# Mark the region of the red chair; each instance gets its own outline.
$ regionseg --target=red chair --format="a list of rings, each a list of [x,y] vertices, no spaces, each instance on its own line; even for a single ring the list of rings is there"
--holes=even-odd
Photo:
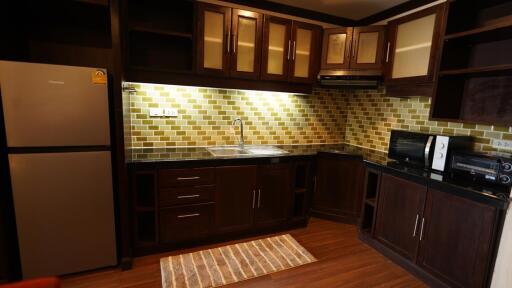
[[[0,284],[0,288],[59,288],[61,287],[59,279],[55,277],[50,277],[46,278],[43,278],[23,281],[1,285]]]

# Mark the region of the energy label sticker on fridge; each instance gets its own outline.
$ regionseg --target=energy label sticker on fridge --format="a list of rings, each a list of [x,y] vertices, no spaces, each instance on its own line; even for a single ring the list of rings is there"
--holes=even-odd
[[[101,70],[95,70],[92,74],[92,83],[95,84],[106,84],[107,82],[107,76],[105,71]]]

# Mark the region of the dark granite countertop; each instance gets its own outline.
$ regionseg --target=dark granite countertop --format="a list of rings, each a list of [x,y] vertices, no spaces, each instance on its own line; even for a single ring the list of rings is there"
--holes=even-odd
[[[499,208],[506,209],[509,202],[510,188],[477,183],[467,178],[460,179],[448,174],[443,175],[398,163],[388,158],[385,152],[365,148],[346,144],[321,144],[317,145],[274,145],[290,153],[279,155],[251,155],[220,157],[213,156],[205,147],[161,148],[136,148],[128,150],[127,162],[131,165],[158,163],[159,164],[190,164],[196,161],[219,161],[251,159],[279,158],[309,156],[314,156],[320,153],[331,153],[350,156],[359,157],[369,166],[390,173],[398,175],[423,184],[433,188],[445,191],[478,201],[493,205]]]
[[[302,156],[313,156],[321,152],[328,152],[356,156],[360,156],[364,159],[379,164],[385,164],[388,160],[387,153],[346,144],[320,144],[316,145],[272,145],[288,152],[289,153],[278,155],[248,155],[220,157],[214,156],[203,147],[199,147],[163,148],[134,148],[129,150],[127,154],[127,163],[133,163],[156,162],[168,162],[173,161],[175,162],[201,160],[215,160],[238,159],[268,158]]]

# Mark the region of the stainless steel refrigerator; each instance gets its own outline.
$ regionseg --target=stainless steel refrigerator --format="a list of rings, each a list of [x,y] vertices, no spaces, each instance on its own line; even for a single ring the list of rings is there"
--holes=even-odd
[[[117,261],[116,252],[115,226],[110,139],[108,97],[105,70],[92,68],[0,61],[0,89],[7,140],[9,165],[23,278],[30,278],[49,275],[61,275],[115,265]]]

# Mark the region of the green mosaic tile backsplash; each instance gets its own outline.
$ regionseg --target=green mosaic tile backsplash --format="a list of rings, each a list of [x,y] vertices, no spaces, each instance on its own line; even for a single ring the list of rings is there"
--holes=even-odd
[[[390,129],[397,129],[455,135],[473,135],[476,141],[475,149],[479,151],[493,151],[492,139],[512,140],[512,127],[506,127],[429,121],[430,97],[395,98],[384,97],[385,92],[383,87],[376,90],[359,90],[315,89],[312,95],[297,95],[285,93],[233,90],[138,83],[126,83],[127,90],[123,93],[125,124],[125,140],[127,148],[232,145],[237,143],[238,129],[231,129],[232,120],[240,116],[244,121],[245,139],[247,144],[319,144],[346,143],[382,151],[387,151]],[[176,108],[179,113],[179,117],[149,117],[149,108]]]

